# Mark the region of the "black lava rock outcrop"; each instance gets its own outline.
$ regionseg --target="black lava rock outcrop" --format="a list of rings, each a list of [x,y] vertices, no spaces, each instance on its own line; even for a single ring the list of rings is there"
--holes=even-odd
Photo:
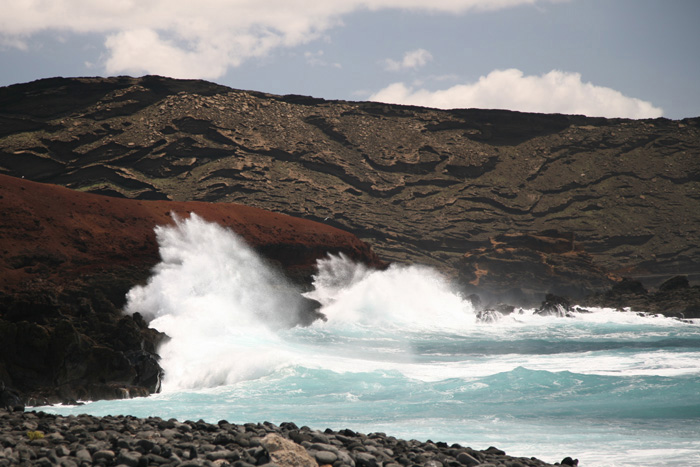
[[[674,276],[661,284],[656,290],[648,291],[641,282],[632,279],[626,278],[606,292],[597,294],[587,298],[584,302],[586,306],[594,306],[615,308],[621,310],[627,310],[676,317],[682,319],[700,319],[700,286],[690,286],[687,276]]]

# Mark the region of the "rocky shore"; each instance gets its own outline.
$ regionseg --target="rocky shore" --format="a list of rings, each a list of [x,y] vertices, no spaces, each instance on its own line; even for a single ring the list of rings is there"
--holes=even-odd
[[[516,467],[553,465],[534,458],[513,457],[494,447],[479,451],[456,444],[429,441],[403,440],[381,433],[361,434],[347,429],[338,431],[316,431],[287,422],[277,426],[269,422],[239,425],[222,420],[216,424],[151,417],[144,419],[128,416],[95,417],[90,415],[62,416],[39,412],[7,411],[0,409],[0,466],[18,465],[75,467],[96,465],[107,466],[227,466],[244,467],[260,465],[287,467],[326,466],[338,467],[463,466],[501,466]],[[577,465],[578,461],[566,458],[554,465]]]
[[[139,314],[125,315],[122,311],[129,289],[146,282],[160,257],[154,229],[158,225],[173,225],[173,217],[186,218],[192,213],[210,222],[214,222],[235,232],[293,283],[289,285],[289,298],[300,304],[299,323],[306,324],[318,318],[317,303],[304,299],[299,293],[315,271],[316,260],[330,253],[342,253],[355,260],[377,268],[385,265],[368,246],[350,233],[319,223],[236,204],[129,200],[78,192],[53,185],[36,183],[0,174],[0,212],[4,213],[0,227],[0,383],[19,392],[27,405],[39,405],[76,400],[94,400],[144,396],[159,391],[161,372],[157,347],[167,336],[149,327]]]

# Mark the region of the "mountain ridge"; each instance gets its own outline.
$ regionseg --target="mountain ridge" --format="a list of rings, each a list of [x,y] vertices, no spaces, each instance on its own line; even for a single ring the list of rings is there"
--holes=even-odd
[[[78,190],[131,198],[236,202],[322,222],[355,233],[387,261],[430,264],[466,285],[487,274],[492,291],[509,284],[539,295],[549,291],[542,283],[518,283],[518,269],[508,274],[495,271],[505,257],[488,256],[495,239],[516,235],[536,236],[553,230],[564,236],[571,235],[596,268],[657,283],[677,273],[698,277],[700,266],[700,118],[635,120],[474,109],[443,110],[367,102],[332,101],[299,95],[282,96],[228,88],[213,83],[148,76],[141,78],[60,78],[0,88],[0,173],[63,185]],[[559,279],[555,272],[546,278],[556,289]],[[585,287],[599,289],[610,285],[605,280]],[[475,264],[473,251],[484,250]]]

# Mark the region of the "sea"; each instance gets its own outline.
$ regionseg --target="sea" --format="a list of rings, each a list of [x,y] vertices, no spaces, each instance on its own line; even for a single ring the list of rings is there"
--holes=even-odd
[[[517,309],[513,314],[480,316],[447,278],[429,267],[394,265],[383,271],[372,270],[341,255],[319,259],[312,289],[304,295],[320,302],[326,319],[305,327],[293,326],[301,309],[298,290],[232,231],[193,215],[172,225],[155,228],[162,258],[148,283],[129,291],[125,313],[140,313],[156,328],[171,337],[159,350],[165,372],[161,392],[150,397],[38,408],[56,414],[127,415],[239,423],[268,421],[277,424],[288,421],[317,430],[346,428],[363,433],[379,432],[405,439],[441,441],[479,449],[495,446],[514,456],[535,457],[554,464],[567,456],[579,459],[579,466],[700,466],[700,322],[601,308],[575,311],[567,316],[541,316],[531,309]]]

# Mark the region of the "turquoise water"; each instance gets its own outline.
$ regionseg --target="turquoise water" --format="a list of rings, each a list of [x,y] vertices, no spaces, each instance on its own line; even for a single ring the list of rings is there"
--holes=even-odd
[[[233,234],[194,217],[175,228],[157,230],[163,259],[149,284],[130,292],[127,312],[140,312],[173,339],[161,349],[166,376],[163,393],[148,398],[90,403],[76,407],[50,407],[43,410],[59,413],[123,414],[209,421],[295,423],[300,426],[386,433],[400,438],[453,442],[480,449],[494,445],[510,454],[557,462],[567,455],[580,459],[581,466],[700,465],[700,323],[600,309],[566,318],[536,316],[531,310],[522,310],[489,323],[480,322],[471,308],[436,271],[418,267],[393,267],[386,271],[369,271],[339,256],[321,260],[312,297],[320,301],[328,320],[306,328],[286,328],[297,307],[287,286]]]

